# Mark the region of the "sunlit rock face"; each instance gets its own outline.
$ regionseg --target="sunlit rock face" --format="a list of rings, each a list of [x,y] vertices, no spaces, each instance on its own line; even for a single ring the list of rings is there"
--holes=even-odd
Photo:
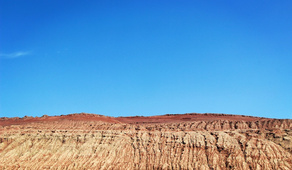
[[[82,113],[63,116],[44,116],[40,118],[27,117],[21,118],[0,118],[0,169],[124,169],[245,169],[292,169],[292,119],[273,119],[234,115],[212,114],[196,114],[170,115],[147,117],[120,117],[116,118],[99,115]]]

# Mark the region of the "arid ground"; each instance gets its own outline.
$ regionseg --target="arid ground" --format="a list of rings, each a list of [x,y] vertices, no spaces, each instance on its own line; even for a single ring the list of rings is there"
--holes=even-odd
[[[199,114],[195,113],[189,114],[168,115],[145,117],[140,116],[132,117],[110,117],[93,114],[80,113],[60,116],[27,117],[19,118],[0,118],[0,169],[127,169],[245,169],[292,169],[292,119],[275,119],[247,116],[216,114]]]

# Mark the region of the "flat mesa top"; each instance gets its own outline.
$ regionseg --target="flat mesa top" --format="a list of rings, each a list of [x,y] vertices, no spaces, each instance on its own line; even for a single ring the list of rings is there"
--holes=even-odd
[[[0,126],[6,126],[11,125],[24,124],[36,122],[47,122],[63,120],[84,121],[97,121],[116,124],[118,123],[135,124],[146,124],[151,123],[149,124],[158,123],[156,124],[163,123],[178,123],[192,121],[216,121],[220,120],[225,121],[223,120],[230,121],[249,121],[268,120],[272,120],[274,119],[267,118],[247,116],[239,115],[217,114],[206,113],[204,114],[195,113],[181,114],[172,114],[153,116],[144,117],[144,116],[120,117],[112,117],[94,114],[83,113],[75,114],[64,115],[58,116],[47,116],[45,115],[41,117],[32,117],[26,116],[22,118],[16,117],[12,118],[8,118],[4,117],[0,118]]]

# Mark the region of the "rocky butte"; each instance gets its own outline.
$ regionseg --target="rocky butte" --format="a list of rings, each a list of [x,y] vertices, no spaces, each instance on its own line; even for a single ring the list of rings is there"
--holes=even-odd
[[[110,117],[99,115],[82,113],[58,116],[29,117],[17,118],[0,118],[0,169],[124,169],[214,169],[218,170],[223,169],[281,169],[292,170],[292,119],[273,119],[257,117],[219,114],[195,114],[169,115],[145,117]]]

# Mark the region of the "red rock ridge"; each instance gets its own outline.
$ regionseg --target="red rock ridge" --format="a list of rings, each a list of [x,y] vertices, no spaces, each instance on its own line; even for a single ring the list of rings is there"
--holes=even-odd
[[[169,115],[145,117],[140,116],[132,117],[110,117],[99,115],[82,113],[58,116],[28,117],[20,118],[0,118],[0,169],[245,169],[292,169],[292,119],[273,119],[247,116],[216,114],[197,114]]]

